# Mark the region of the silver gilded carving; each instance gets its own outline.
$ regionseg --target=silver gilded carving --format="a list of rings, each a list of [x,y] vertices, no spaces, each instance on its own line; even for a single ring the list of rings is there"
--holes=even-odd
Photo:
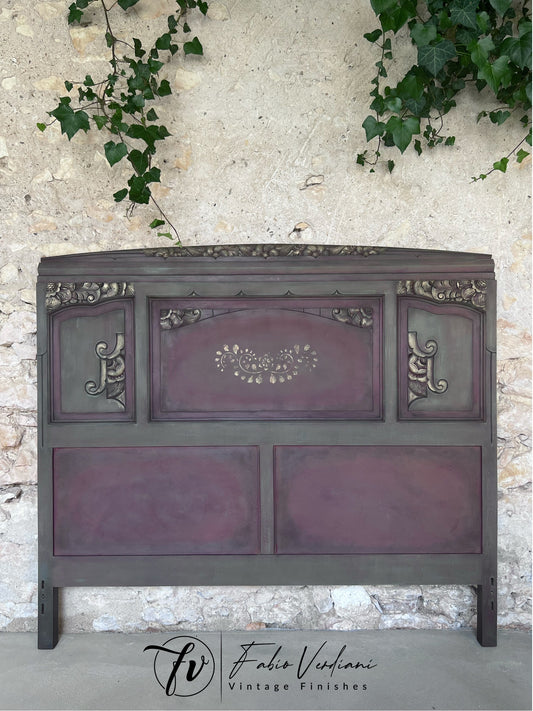
[[[438,350],[438,346],[436,340],[428,340],[423,347],[418,344],[418,336],[416,331],[408,331],[408,347],[409,351],[408,366],[408,406],[419,399],[428,397],[428,390],[432,392],[440,394],[446,392],[448,388],[448,382],[444,379],[435,380],[434,369],[434,359]]]
[[[230,346],[226,344],[215,355],[216,366],[221,373],[227,369],[232,370],[234,375],[241,380],[251,384],[271,383],[270,384],[289,382],[302,372],[314,370],[318,363],[318,356],[315,350],[308,344],[283,348],[276,354],[266,353],[258,357],[250,348],[242,347],[237,344]]]
[[[200,309],[162,309],[160,312],[160,325],[163,330],[169,330],[177,328],[197,322],[201,317],[202,313]]]
[[[115,400],[125,410],[125,380],[126,376],[125,363],[125,341],[123,333],[116,333],[115,345],[111,351],[108,345],[105,341],[98,342],[95,347],[95,351],[100,361],[100,375],[98,384],[94,381],[90,380],[85,383],[85,390],[88,395],[94,396],[98,396],[105,392],[105,398]]]
[[[46,311],[52,312],[62,308],[75,305],[90,304],[95,304],[105,300],[124,297],[130,297],[134,295],[134,288],[133,284],[125,282],[88,282],[78,283],[54,282],[48,284],[45,299]]]
[[[397,292],[399,296],[417,296],[432,300],[439,303],[457,303],[472,306],[483,311],[486,307],[487,282],[483,280],[421,280],[419,281],[405,281],[399,282]]]
[[[351,308],[334,308],[332,311],[332,316],[335,320],[362,328],[371,328],[373,325],[373,309],[370,307],[355,307]]]
[[[350,246],[305,244],[301,245],[283,244],[243,244],[239,245],[182,246],[174,247],[151,248],[144,250],[145,256],[154,256],[163,258],[174,257],[209,257],[213,258],[226,257],[294,257],[355,256],[366,257],[379,254],[385,251],[386,247],[368,246]]]

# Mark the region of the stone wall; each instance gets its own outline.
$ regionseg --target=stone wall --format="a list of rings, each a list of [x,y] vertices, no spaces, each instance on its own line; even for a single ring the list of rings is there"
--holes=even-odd
[[[461,97],[459,110],[449,116],[450,131],[458,136],[454,147],[425,151],[419,158],[410,148],[392,173],[379,169],[372,175],[355,165],[355,154],[366,146],[361,123],[366,115],[375,51],[361,36],[377,25],[367,2],[334,1],[227,0],[212,2],[208,17],[190,20],[205,48],[205,57],[177,57],[165,69],[176,93],[161,100],[157,110],[174,137],[165,142],[162,182],[156,194],[178,228],[184,244],[289,241],[366,244],[488,252],[494,256],[499,287],[499,592],[500,625],[524,628],[530,626],[530,404],[530,285],[530,159],[482,182],[470,183],[470,177],[485,171],[520,140],[520,126],[511,125],[503,131],[474,120],[487,98],[470,92]],[[2,48],[0,126],[0,630],[36,630],[37,611],[35,278],[41,256],[157,245],[162,243],[146,226],[157,214],[138,211],[129,219],[111,197],[128,176],[120,164],[110,169],[96,135],[82,134],[69,143],[55,125],[43,134],[36,129],[62,92],[63,80],[107,73],[101,24],[69,29],[66,23],[67,0],[3,0],[0,10],[0,41]],[[61,592],[64,630],[237,629],[271,626],[333,629],[411,627],[452,628],[471,625],[475,616],[475,594],[467,587],[365,587],[69,589]],[[120,22],[124,32],[145,38],[157,36],[173,3],[166,0],[144,0]],[[399,63],[414,60],[407,42]]]

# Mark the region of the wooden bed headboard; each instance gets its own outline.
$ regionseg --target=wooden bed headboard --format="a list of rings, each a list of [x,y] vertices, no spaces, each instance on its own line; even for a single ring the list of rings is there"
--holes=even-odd
[[[58,588],[72,586],[360,584],[465,584],[478,586],[477,638],[482,645],[496,645],[496,530],[495,285],[493,263],[488,255],[374,247],[273,244],[167,248],[72,255],[42,259],[38,281],[39,447],[39,648],[54,648],[58,638]]]

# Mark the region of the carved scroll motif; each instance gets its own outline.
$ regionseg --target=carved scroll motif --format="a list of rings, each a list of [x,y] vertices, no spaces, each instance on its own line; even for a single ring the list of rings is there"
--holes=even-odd
[[[419,344],[416,330],[408,332],[408,346],[409,350],[408,369],[408,406],[419,399],[428,397],[428,390],[432,392],[441,394],[447,391],[448,387],[448,382],[442,378],[435,383],[434,368],[434,359],[438,350],[438,346],[436,340],[428,340],[423,348]]]
[[[160,325],[163,330],[169,330],[177,328],[197,322],[201,318],[202,314],[201,309],[162,309],[160,312]]]
[[[232,371],[235,376],[248,383],[260,384],[264,382],[272,384],[281,383],[292,380],[303,371],[310,371],[318,365],[318,356],[315,350],[308,344],[302,346],[298,345],[281,349],[276,355],[268,353],[258,356],[249,348],[243,348],[236,344],[230,347],[227,343],[222,349],[216,352],[215,359],[217,368],[222,372],[227,369]]]
[[[432,300],[439,303],[455,303],[464,304],[482,310],[486,309],[487,282],[483,280],[464,280],[460,281],[452,280],[424,280],[422,281],[407,281],[399,282],[397,292],[399,296],[417,296]]]
[[[68,306],[87,304],[95,304],[105,300],[122,297],[130,297],[134,295],[134,288],[133,284],[125,282],[102,282],[98,283],[88,282],[79,283],[53,282],[55,283],[48,283],[45,300],[46,309],[49,313]]]
[[[371,328],[373,325],[373,309],[369,307],[356,307],[352,308],[334,308],[332,311],[332,316],[335,320],[362,328]]]
[[[265,258],[274,257],[290,257],[357,256],[366,257],[384,252],[387,248],[372,246],[345,246],[306,244],[301,245],[283,244],[243,244],[241,245],[217,245],[189,247],[185,246],[175,247],[151,248],[144,251],[145,255],[165,258],[172,257],[261,257]]]
[[[114,400],[125,410],[125,381],[126,377],[125,362],[125,341],[123,333],[117,333],[114,347],[110,352],[108,344],[104,341],[98,342],[95,347],[95,351],[100,361],[100,376],[98,384],[94,381],[90,380],[85,383],[85,390],[88,395],[97,396],[105,392],[106,398]]]

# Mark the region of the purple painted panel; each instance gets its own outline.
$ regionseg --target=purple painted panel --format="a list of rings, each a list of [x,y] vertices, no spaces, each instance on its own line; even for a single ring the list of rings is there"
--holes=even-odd
[[[152,301],[152,419],[291,418],[322,419],[335,417],[377,419],[381,416],[381,299],[364,297],[347,299],[229,299],[216,301],[204,299],[156,300]]]
[[[277,446],[275,450],[275,516],[276,552],[283,554],[409,554],[438,553],[457,554],[481,552],[481,448],[472,446]]]
[[[54,555],[153,555],[176,554],[254,554],[260,551],[260,535],[258,453],[257,447],[184,447],[59,448],[54,450]]]

